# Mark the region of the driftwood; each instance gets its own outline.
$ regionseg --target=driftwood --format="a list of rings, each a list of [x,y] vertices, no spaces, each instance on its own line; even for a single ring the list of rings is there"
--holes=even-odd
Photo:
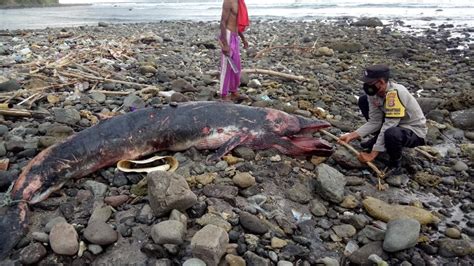
[[[123,91],[116,91],[100,90],[93,90],[94,92],[98,92],[102,93],[106,95],[119,96],[126,96],[130,94],[131,94],[131,92]],[[92,90],[91,91],[92,93]]]
[[[431,161],[436,161],[437,159],[437,157],[433,156],[429,153],[425,151],[418,147],[415,147],[414,150],[421,154],[427,158]]]
[[[89,72],[97,76],[101,76],[102,75],[98,72],[88,67],[75,63],[71,65],[73,66],[84,71]]]
[[[378,188],[379,190],[383,190],[383,187],[380,180],[384,178],[385,177],[385,173],[379,170],[376,165],[371,162],[366,162],[367,165],[377,174],[378,182]],[[345,143],[342,143],[338,142],[339,144],[344,146],[345,147],[357,156],[359,156],[360,152],[356,150],[356,149],[349,144]],[[321,130],[319,131],[337,141],[339,141],[339,138],[336,136],[330,133],[325,130]]]
[[[35,117],[40,116],[40,117],[49,115],[49,113],[37,111],[32,111],[24,109],[0,109],[0,115],[16,117]]]
[[[9,103],[12,100],[16,98],[24,92],[24,90],[23,92],[20,88],[20,90],[18,90],[14,92],[8,92],[12,94],[12,95],[8,97],[9,98],[5,100],[5,103]]]
[[[311,80],[302,76],[298,76],[290,74],[283,73],[275,71],[263,69],[254,68],[252,69],[243,69],[242,71],[243,73],[256,74],[263,74],[276,76],[281,77],[287,79],[301,81],[309,81]]]
[[[275,71],[271,70],[255,68],[249,68],[241,70],[242,73],[255,74],[262,74],[275,76],[291,80],[302,81],[311,81],[311,79],[306,78],[303,76],[299,75],[294,75]],[[210,72],[205,72],[209,75],[213,76],[217,76],[221,73],[218,71],[208,71]]]
[[[28,105],[30,108],[32,104],[36,101],[43,97],[44,96],[40,93],[39,92],[35,93],[18,103],[17,106],[24,105],[22,104],[28,103]]]
[[[87,44],[79,45],[72,50],[58,58],[56,53],[46,57],[30,58],[30,62],[19,64],[7,64],[3,67],[20,68],[19,75],[25,76],[25,80],[32,80],[39,79],[44,81],[46,85],[42,87],[35,87],[7,92],[0,92],[0,102],[7,104],[14,103],[17,108],[2,108],[1,113],[6,116],[21,117],[33,117],[47,114],[37,111],[29,110],[34,103],[42,99],[47,95],[48,91],[55,90],[67,91],[74,90],[75,85],[87,81],[93,85],[91,91],[95,91],[98,85],[103,82],[109,82],[131,86],[142,89],[146,89],[151,84],[142,84],[121,75],[112,70],[108,69],[109,61],[116,61],[129,60],[138,61],[132,56],[136,53],[132,47],[130,38],[124,38],[114,42],[105,42],[98,45],[91,46]],[[69,33],[61,34],[54,39],[52,45],[62,43],[64,38],[70,38],[77,39],[85,36],[79,36],[75,37]],[[131,92],[118,92],[100,91],[105,94],[110,95],[127,95]],[[35,55],[34,51],[31,55]]]
[[[69,64],[71,62],[70,60],[73,55],[73,53],[69,53],[69,54],[51,63],[47,63],[42,67],[36,68],[38,69],[32,70],[31,69],[30,74],[34,74],[39,72],[47,68],[59,68]]]
[[[93,80],[105,82],[109,82],[127,85],[131,86],[146,87],[150,86],[149,84],[145,84],[133,82],[111,79],[100,77],[90,75],[83,73],[73,73],[62,71],[58,74],[68,77],[83,79]]]

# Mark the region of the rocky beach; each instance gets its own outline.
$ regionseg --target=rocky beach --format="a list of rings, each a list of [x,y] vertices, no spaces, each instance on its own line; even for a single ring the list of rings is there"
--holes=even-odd
[[[415,29],[406,22],[395,20],[383,23],[377,18],[354,19],[350,17],[327,21],[254,20],[247,34],[251,48],[242,51],[241,92],[250,98],[237,104],[274,108],[294,114],[326,120],[334,126],[327,131],[337,136],[355,129],[365,122],[357,107],[357,97],[363,93],[360,78],[365,66],[382,62],[391,66],[394,80],[406,86],[419,102],[428,120],[427,146],[404,150],[404,174],[383,180],[385,191],[376,190],[377,179],[371,169],[363,165],[347,150],[325,135],[316,135],[334,144],[337,150],[331,157],[288,157],[273,149],[260,151],[240,146],[217,163],[206,163],[206,158],[214,152],[191,149],[181,152],[164,152],[159,154],[176,157],[180,164],[175,173],[156,172],[146,175],[120,172],[114,165],[77,180],[69,180],[61,189],[42,202],[32,205],[29,232],[0,265],[38,264],[43,265],[246,265],[474,265],[473,163],[474,151],[473,28],[451,24],[433,25],[429,28]],[[220,49],[215,37],[218,31],[218,22],[165,21],[158,23],[120,24],[100,23],[96,26],[0,31],[0,94],[2,105],[0,109],[0,201],[7,197],[10,184],[18,177],[23,167],[42,150],[105,119],[142,108],[191,101],[217,101]],[[383,170],[387,157],[380,155],[374,163]],[[145,177],[148,182],[148,189],[136,185]],[[353,146],[360,151],[359,141],[354,141]]]

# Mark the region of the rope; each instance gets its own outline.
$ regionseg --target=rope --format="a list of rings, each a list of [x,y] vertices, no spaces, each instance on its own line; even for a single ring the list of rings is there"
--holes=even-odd
[[[0,204],[0,208],[2,207],[11,206],[14,204],[24,202],[28,202],[24,200],[13,200],[11,197],[11,192],[13,188],[14,184],[14,182],[13,181],[5,193],[3,201]]]

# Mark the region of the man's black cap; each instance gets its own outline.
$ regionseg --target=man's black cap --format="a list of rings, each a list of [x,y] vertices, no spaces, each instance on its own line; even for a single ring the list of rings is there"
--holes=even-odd
[[[373,82],[382,78],[387,78],[387,80],[390,76],[390,70],[388,66],[381,64],[377,64],[379,65],[374,65],[370,66],[365,69],[364,74],[361,80],[365,83],[369,83]]]

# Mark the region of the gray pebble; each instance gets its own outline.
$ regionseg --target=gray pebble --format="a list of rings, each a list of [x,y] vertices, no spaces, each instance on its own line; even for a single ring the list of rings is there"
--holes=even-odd
[[[91,244],[88,246],[88,249],[92,254],[96,255],[100,254],[103,250],[101,246],[99,245]]]
[[[461,161],[457,161],[455,165],[453,166],[453,170],[457,171],[458,172],[467,171],[469,168],[467,164]]]
[[[65,218],[60,216],[52,219],[45,225],[44,231],[47,233],[49,233],[54,226],[55,225],[62,222],[66,223],[67,222]]]
[[[0,136],[2,136],[6,134],[9,130],[7,126],[3,125],[0,125]]]
[[[0,144],[0,157],[5,156],[6,156],[7,152],[5,144],[5,142],[1,141]]]
[[[103,245],[108,245],[113,243],[117,241],[118,237],[118,233],[109,225],[104,222],[97,221],[97,222],[92,223],[88,224],[87,228],[84,231],[84,237],[90,242],[94,244]]]
[[[45,247],[42,244],[38,243],[31,243],[31,244],[24,248],[20,253],[20,261],[24,264],[34,264],[38,262],[47,255],[47,251]]]
[[[47,233],[41,232],[33,232],[32,234],[32,238],[37,241],[43,243],[49,243],[49,235]]]

